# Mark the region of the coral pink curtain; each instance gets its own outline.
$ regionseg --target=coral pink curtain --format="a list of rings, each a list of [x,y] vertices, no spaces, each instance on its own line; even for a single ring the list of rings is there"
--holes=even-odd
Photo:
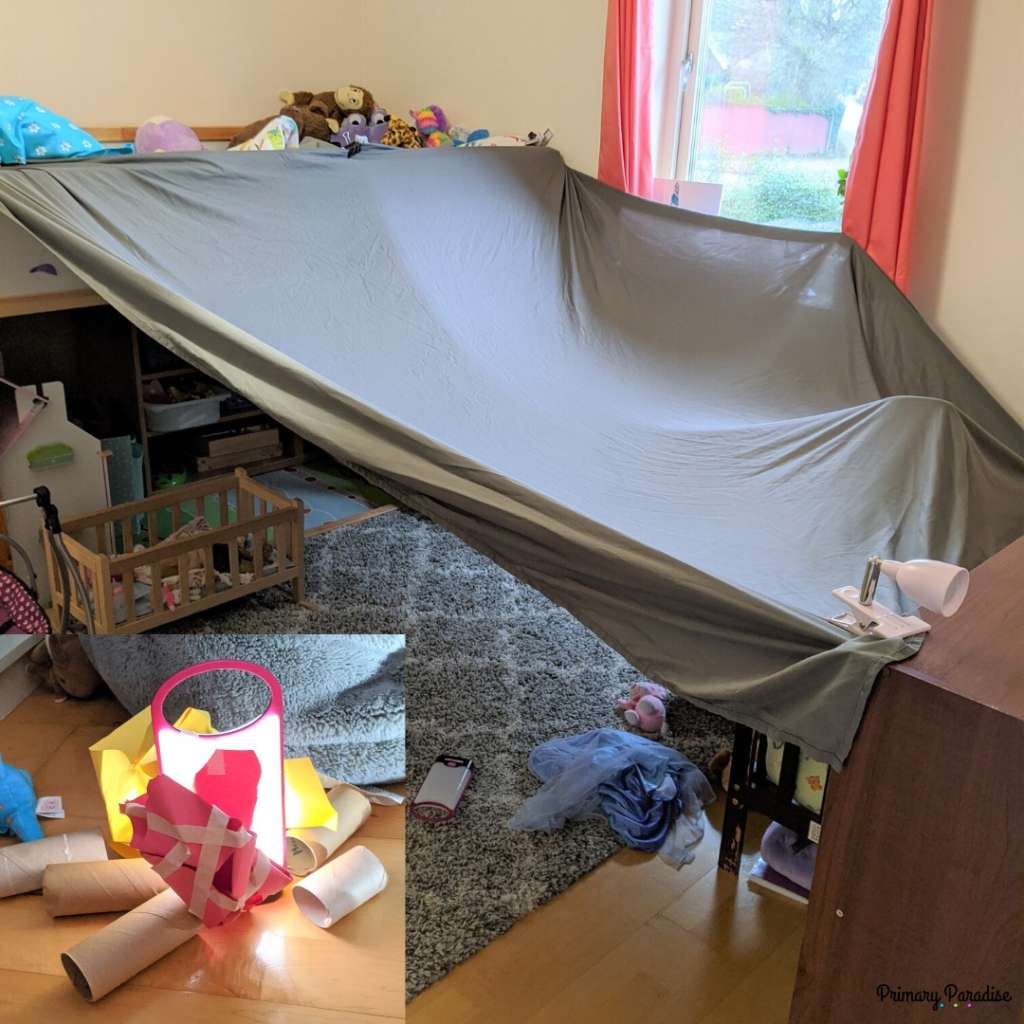
[[[611,186],[648,199],[653,195],[653,177],[650,114],[650,98],[653,72],[652,67],[653,0],[608,0],[598,178]]]
[[[860,244],[904,292],[908,278],[923,124],[929,41],[934,0],[890,0],[876,65],[851,162],[842,223],[843,231]]]

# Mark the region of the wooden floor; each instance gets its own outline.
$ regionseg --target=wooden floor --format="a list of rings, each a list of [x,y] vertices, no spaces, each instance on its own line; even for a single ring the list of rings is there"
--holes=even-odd
[[[365,844],[382,859],[391,879],[387,890],[331,930],[321,930],[306,920],[288,897],[247,914],[226,926],[206,931],[93,1006],[74,992],[59,963],[61,952],[117,915],[101,915],[53,920],[45,912],[39,895],[23,895],[0,901],[0,1020],[5,1024],[72,1024],[77,1021],[215,1024],[242,1021],[261,1024],[375,1024],[404,1018],[404,808],[373,807],[373,815],[348,845]],[[68,818],[44,823],[46,834],[103,826],[105,819],[87,748],[128,716],[113,699],[55,704],[51,695],[36,692],[0,723],[0,753],[6,761],[33,772],[37,795],[62,795]]]
[[[721,794],[709,813],[712,822],[693,863],[676,872],[658,859],[624,850],[549,903],[522,919],[507,933],[429,988],[407,1007],[409,1024],[634,1024],[784,1024],[787,1020],[804,926],[805,908],[779,897],[756,895],[748,890],[745,877],[753,863],[765,822],[752,816],[741,879],[716,871],[722,810]]]

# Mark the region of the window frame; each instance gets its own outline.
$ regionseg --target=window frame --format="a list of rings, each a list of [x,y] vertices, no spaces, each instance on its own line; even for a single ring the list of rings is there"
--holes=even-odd
[[[709,38],[715,0],[654,0],[654,36],[656,49],[651,86],[651,144],[655,178],[675,182],[693,182],[700,150],[701,122],[696,118],[703,105],[708,61],[715,59]],[[837,125],[829,115],[828,144],[820,153],[823,159],[837,159],[840,168],[852,160],[852,139],[846,121],[851,99],[859,102],[859,85],[845,100],[845,110]],[[828,228],[812,218],[793,213],[793,226],[808,230],[839,230],[834,218],[828,217]],[[812,180],[817,172],[811,159],[816,154],[809,151],[805,171],[809,174],[807,196],[821,198],[822,181]],[[892,0],[879,0],[881,9],[880,46]],[[747,223],[772,223],[776,221],[747,220],[735,207],[726,207],[734,211],[726,215]],[[729,188],[742,188],[734,182],[727,186],[723,181],[722,206],[732,201]],[[796,177],[799,162],[795,158],[786,172]],[[866,39],[864,32],[849,39]],[[838,178],[832,182],[832,189],[838,189]],[[873,60],[877,63],[877,50]]]
[[[688,180],[693,156],[695,113],[705,57],[700,45],[705,26],[707,8],[712,0],[663,0],[670,6],[665,21],[667,56],[658,93],[655,157],[655,176],[672,180]]]

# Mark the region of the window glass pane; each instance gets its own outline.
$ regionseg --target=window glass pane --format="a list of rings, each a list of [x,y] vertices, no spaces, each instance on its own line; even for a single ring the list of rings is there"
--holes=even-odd
[[[687,174],[690,180],[723,184],[721,215],[760,223],[823,230],[839,230],[842,202],[837,192],[837,171],[847,168],[878,48],[887,0],[705,0],[695,85],[694,118]]]

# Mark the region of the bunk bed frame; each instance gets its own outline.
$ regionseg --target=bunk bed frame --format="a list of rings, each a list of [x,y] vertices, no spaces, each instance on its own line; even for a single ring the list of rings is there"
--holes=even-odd
[[[816,813],[797,803],[795,797],[800,751],[795,744],[785,744],[778,783],[772,782],[766,770],[766,756],[769,745],[768,737],[743,725],[736,725],[726,793],[726,800],[719,856],[719,869],[734,874],[739,874],[748,814],[752,812],[763,814],[813,842],[817,842],[828,792],[828,781],[823,796],[822,813]]]
[[[0,318],[19,316],[31,314],[106,305],[106,301],[89,288],[75,288],[66,290],[5,296],[0,295]],[[137,129],[132,126],[88,126],[84,129],[101,142],[109,144],[122,144],[133,140]],[[240,130],[237,126],[213,125],[194,127],[196,134],[203,143],[224,144]]]
[[[103,298],[89,288],[72,289],[6,296],[0,294],[0,319],[10,317],[107,305]],[[153,495],[155,491],[150,448],[153,435],[147,428],[144,406],[143,388],[147,381],[167,377],[179,377],[195,371],[184,365],[172,369],[149,371],[143,366],[140,357],[140,331],[131,324],[132,352],[140,442],[143,447],[143,470],[146,495]],[[224,416],[218,422],[265,419],[274,423],[282,434],[284,451],[278,456],[272,456],[258,464],[248,464],[247,468],[254,474],[299,466],[306,460],[302,438],[258,409],[254,408],[250,411]],[[135,126],[89,126],[84,129],[105,144],[117,145],[132,141],[136,132]],[[226,125],[198,126],[194,129],[199,140],[216,148],[228,142],[240,129],[236,126]],[[4,553],[0,549],[0,565]]]

